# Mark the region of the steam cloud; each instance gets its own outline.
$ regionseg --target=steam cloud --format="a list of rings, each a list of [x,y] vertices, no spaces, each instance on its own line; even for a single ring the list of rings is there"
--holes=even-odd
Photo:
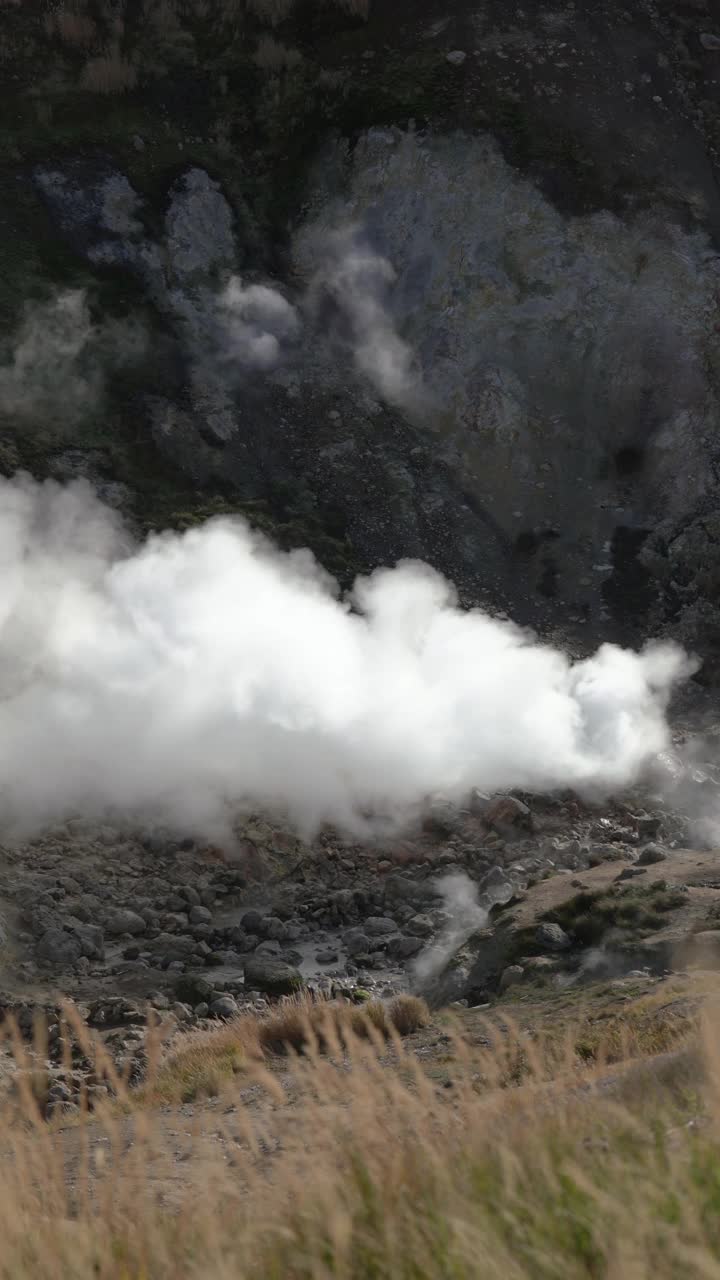
[[[7,361],[0,366],[0,410],[21,418],[55,415],[61,411],[65,418],[83,413],[97,407],[109,372],[137,358],[145,345],[145,336],[139,325],[118,321],[106,321],[99,325],[93,323],[86,293],[80,289],[61,292],[47,302],[27,306]]]
[[[443,901],[447,922],[438,937],[418,955],[413,966],[414,977],[423,984],[441,972],[447,962],[470,937],[474,933],[486,925],[489,917],[488,912],[478,901],[478,886],[462,871],[439,878],[436,882],[436,887]]]
[[[226,341],[223,347],[225,358],[232,362],[263,368],[271,367],[280,360],[283,342],[289,342],[297,337],[300,327],[297,311],[278,290],[259,284],[244,286],[238,277],[232,277],[220,298],[220,306],[226,333]]]
[[[84,293],[77,290],[61,294],[46,304],[27,309],[9,363],[0,369],[0,403],[4,411],[18,415],[32,415],[58,403],[58,384],[63,386],[66,404],[78,409],[93,401],[99,392],[97,369],[92,372],[80,372],[77,362],[91,341],[92,327]]]
[[[182,535],[164,534],[134,548],[115,513],[103,507],[83,481],[65,487],[20,477],[0,483],[0,814],[23,832],[78,812],[168,821],[222,839],[230,830],[233,814],[248,806],[282,810],[304,829],[327,820],[361,831],[374,821],[390,826],[406,822],[431,793],[459,800],[474,787],[610,789],[630,783],[669,740],[664,711],[672,688],[691,668],[686,656],[672,645],[653,646],[638,655],[605,644],[591,660],[575,663],[507,623],[458,608],[452,586],[425,565],[409,562],[356,582],[351,601],[339,598],[335,585],[307,551],[280,552],[240,521],[219,519]]]
[[[418,408],[426,395],[412,349],[399,335],[387,304],[388,290],[397,277],[393,265],[366,242],[359,227],[348,226],[325,235],[311,247],[316,264],[307,299],[310,311],[320,307],[323,299],[330,299],[344,321],[356,368],[370,381],[385,400],[402,408]]]

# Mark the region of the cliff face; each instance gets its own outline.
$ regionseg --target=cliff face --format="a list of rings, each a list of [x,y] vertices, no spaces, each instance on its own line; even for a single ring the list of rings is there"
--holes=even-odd
[[[342,581],[378,563],[419,555],[453,576],[467,599],[493,600],[528,622],[626,635],[668,628],[712,657],[719,637],[720,522],[717,499],[720,350],[720,194],[720,28],[708,2],[641,4],[470,3],[409,0],[360,12],[319,5],[154,4],[89,1],[86,5],[3,5],[1,321],[6,352],[0,379],[0,464],[64,478],[82,473],[142,528],[186,524],[217,511],[241,511],[287,544],[309,545]]]

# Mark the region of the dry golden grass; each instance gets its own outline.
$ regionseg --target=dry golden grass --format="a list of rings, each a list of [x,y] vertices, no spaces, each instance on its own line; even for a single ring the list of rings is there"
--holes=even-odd
[[[283,1001],[266,1017],[241,1016],[210,1030],[187,1034],[164,1054],[158,1042],[152,1051],[148,1082],[133,1097],[134,1102],[177,1104],[219,1095],[241,1072],[247,1074],[267,1056],[312,1051],[344,1053],[348,1046],[362,1040],[373,1040],[378,1045],[396,1036],[405,1036],[429,1024],[430,1016],[424,1001],[408,996],[400,996],[386,1005],[376,1001],[360,1006],[321,1001],[313,1002],[300,998]]]
[[[426,1002],[415,997],[405,995],[397,997],[388,1004],[373,1000],[359,1006],[329,1002],[310,1002],[301,998],[287,1000],[268,1016],[257,1024],[259,1043],[262,1050],[271,1053],[282,1053],[291,1050],[299,1052],[313,1044],[323,1051],[329,1046],[344,1045],[348,1039],[368,1039],[377,1036],[387,1040],[395,1034],[406,1036],[428,1025],[430,1017]]]
[[[176,1111],[133,1106],[133,1094],[126,1094],[126,1112],[86,1118],[63,1133],[41,1123],[30,1105],[21,1125],[6,1120],[0,1166],[0,1280],[365,1280],[681,1280],[720,1276],[720,1039],[717,1011],[710,1006],[687,1025],[684,1045],[658,1057],[650,1051],[609,1068],[583,1062],[569,1037],[558,1054],[554,1027],[532,1039],[524,1082],[510,1086],[512,1062],[528,1033],[510,1022],[485,1024],[486,1044],[476,1045],[449,1029],[446,1058],[431,1067],[396,1034],[357,1038],[346,1028],[342,1055],[325,1054],[308,1040],[303,1056],[279,1060],[281,1075],[251,1054],[221,1100]],[[640,1070],[643,1088],[625,1096],[619,1086]],[[239,1029],[233,1024],[212,1034],[226,1048]]]
[[[175,1104],[193,1101],[197,1099],[218,1096],[232,1079],[246,1068],[249,1062],[258,1057],[253,1044],[254,1037],[245,1035],[241,1027],[229,1023],[216,1031],[188,1035],[182,1044],[167,1054],[151,1071],[148,1083],[138,1092],[135,1101]]]

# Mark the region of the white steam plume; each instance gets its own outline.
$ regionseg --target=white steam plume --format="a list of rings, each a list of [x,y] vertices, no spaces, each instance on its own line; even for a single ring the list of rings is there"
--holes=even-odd
[[[96,408],[103,394],[106,376],[109,371],[138,357],[145,345],[145,335],[138,325],[120,321],[109,321],[99,325],[93,324],[85,290],[65,290],[43,303],[26,306],[22,322],[8,354],[9,358],[0,365],[0,410],[17,417],[54,416],[61,412],[65,418]]]
[[[359,227],[349,226],[321,236],[313,232],[303,249],[315,262],[314,274],[308,290],[307,303],[311,310],[319,307],[323,298],[330,298],[347,326],[347,337],[357,370],[372,383],[379,394],[390,403],[405,409],[419,408],[426,396],[413,350],[400,336],[387,303],[388,290],[397,278],[392,263],[371,248]]]
[[[297,311],[277,289],[261,284],[244,286],[240,278],[233,276],[219,298],[225,340],[221,348],[221,357],[233,363],[268,369],[279,362],[284,344],[297,338],[300,331],[300,323]]]
[[[512,625],[457,608],[453,588],[427,566],[409,562],[356,583],[351,608],[306,550],[283,554],[239,521],[220,519],[181,535],[164,534],[132,550],[115,514],[105,509],[82,482],[65,488],[20,477],[0,484],[0,815],[26,829],[81,811],[166,820],[216,836],[229,829],[229,815],[248,805],[283,809],[301,826],[328,820],[359,829],[368,813],[396,825],[408,819],[432,792],[459,799],[473,788],[614,788],[630,782],[669,740],[664,711],[672,687],[691,667],[681,650],[664,644],[637,654],[606,645],[591,659],[574,664],[558,651],[534,642]]]
[[[438,937],[418,955],[413,965],[414,975],[420,983],[425,983],[441,972],[447,962],[470,937],[474,933],[486,926],[489,916],[488,911],[478,903],[478,888],[464,872],[456,872],[439,878],[435,883],[443,902],[447,922]]]
[[[82,406],[96,398],[98,370],[92,378],[78,371],[77,362],[91,340],[92,327],[83,291],[76,290],[63,293],[45,304],[26,308],[10,361],[0,369],[0,404],[5,412],[24,415],[36,413],[48,404],[56,407],[58,402],[58,387],[62,387],[63,399],[73,407]]]

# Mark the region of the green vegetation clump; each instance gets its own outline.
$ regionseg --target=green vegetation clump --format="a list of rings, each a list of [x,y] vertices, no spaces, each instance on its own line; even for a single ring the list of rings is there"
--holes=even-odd
[[[583,891],[543,915],[542,920],[560,925],[580,946],[589,946],[599,943],[609,930],[615,929],[638,935],[663,928],[667,923],[668,913],[684,905],[687,897],[680,889],[668,888],[664,881],[657,881],[648,886],[617,887],[597,892]]]

